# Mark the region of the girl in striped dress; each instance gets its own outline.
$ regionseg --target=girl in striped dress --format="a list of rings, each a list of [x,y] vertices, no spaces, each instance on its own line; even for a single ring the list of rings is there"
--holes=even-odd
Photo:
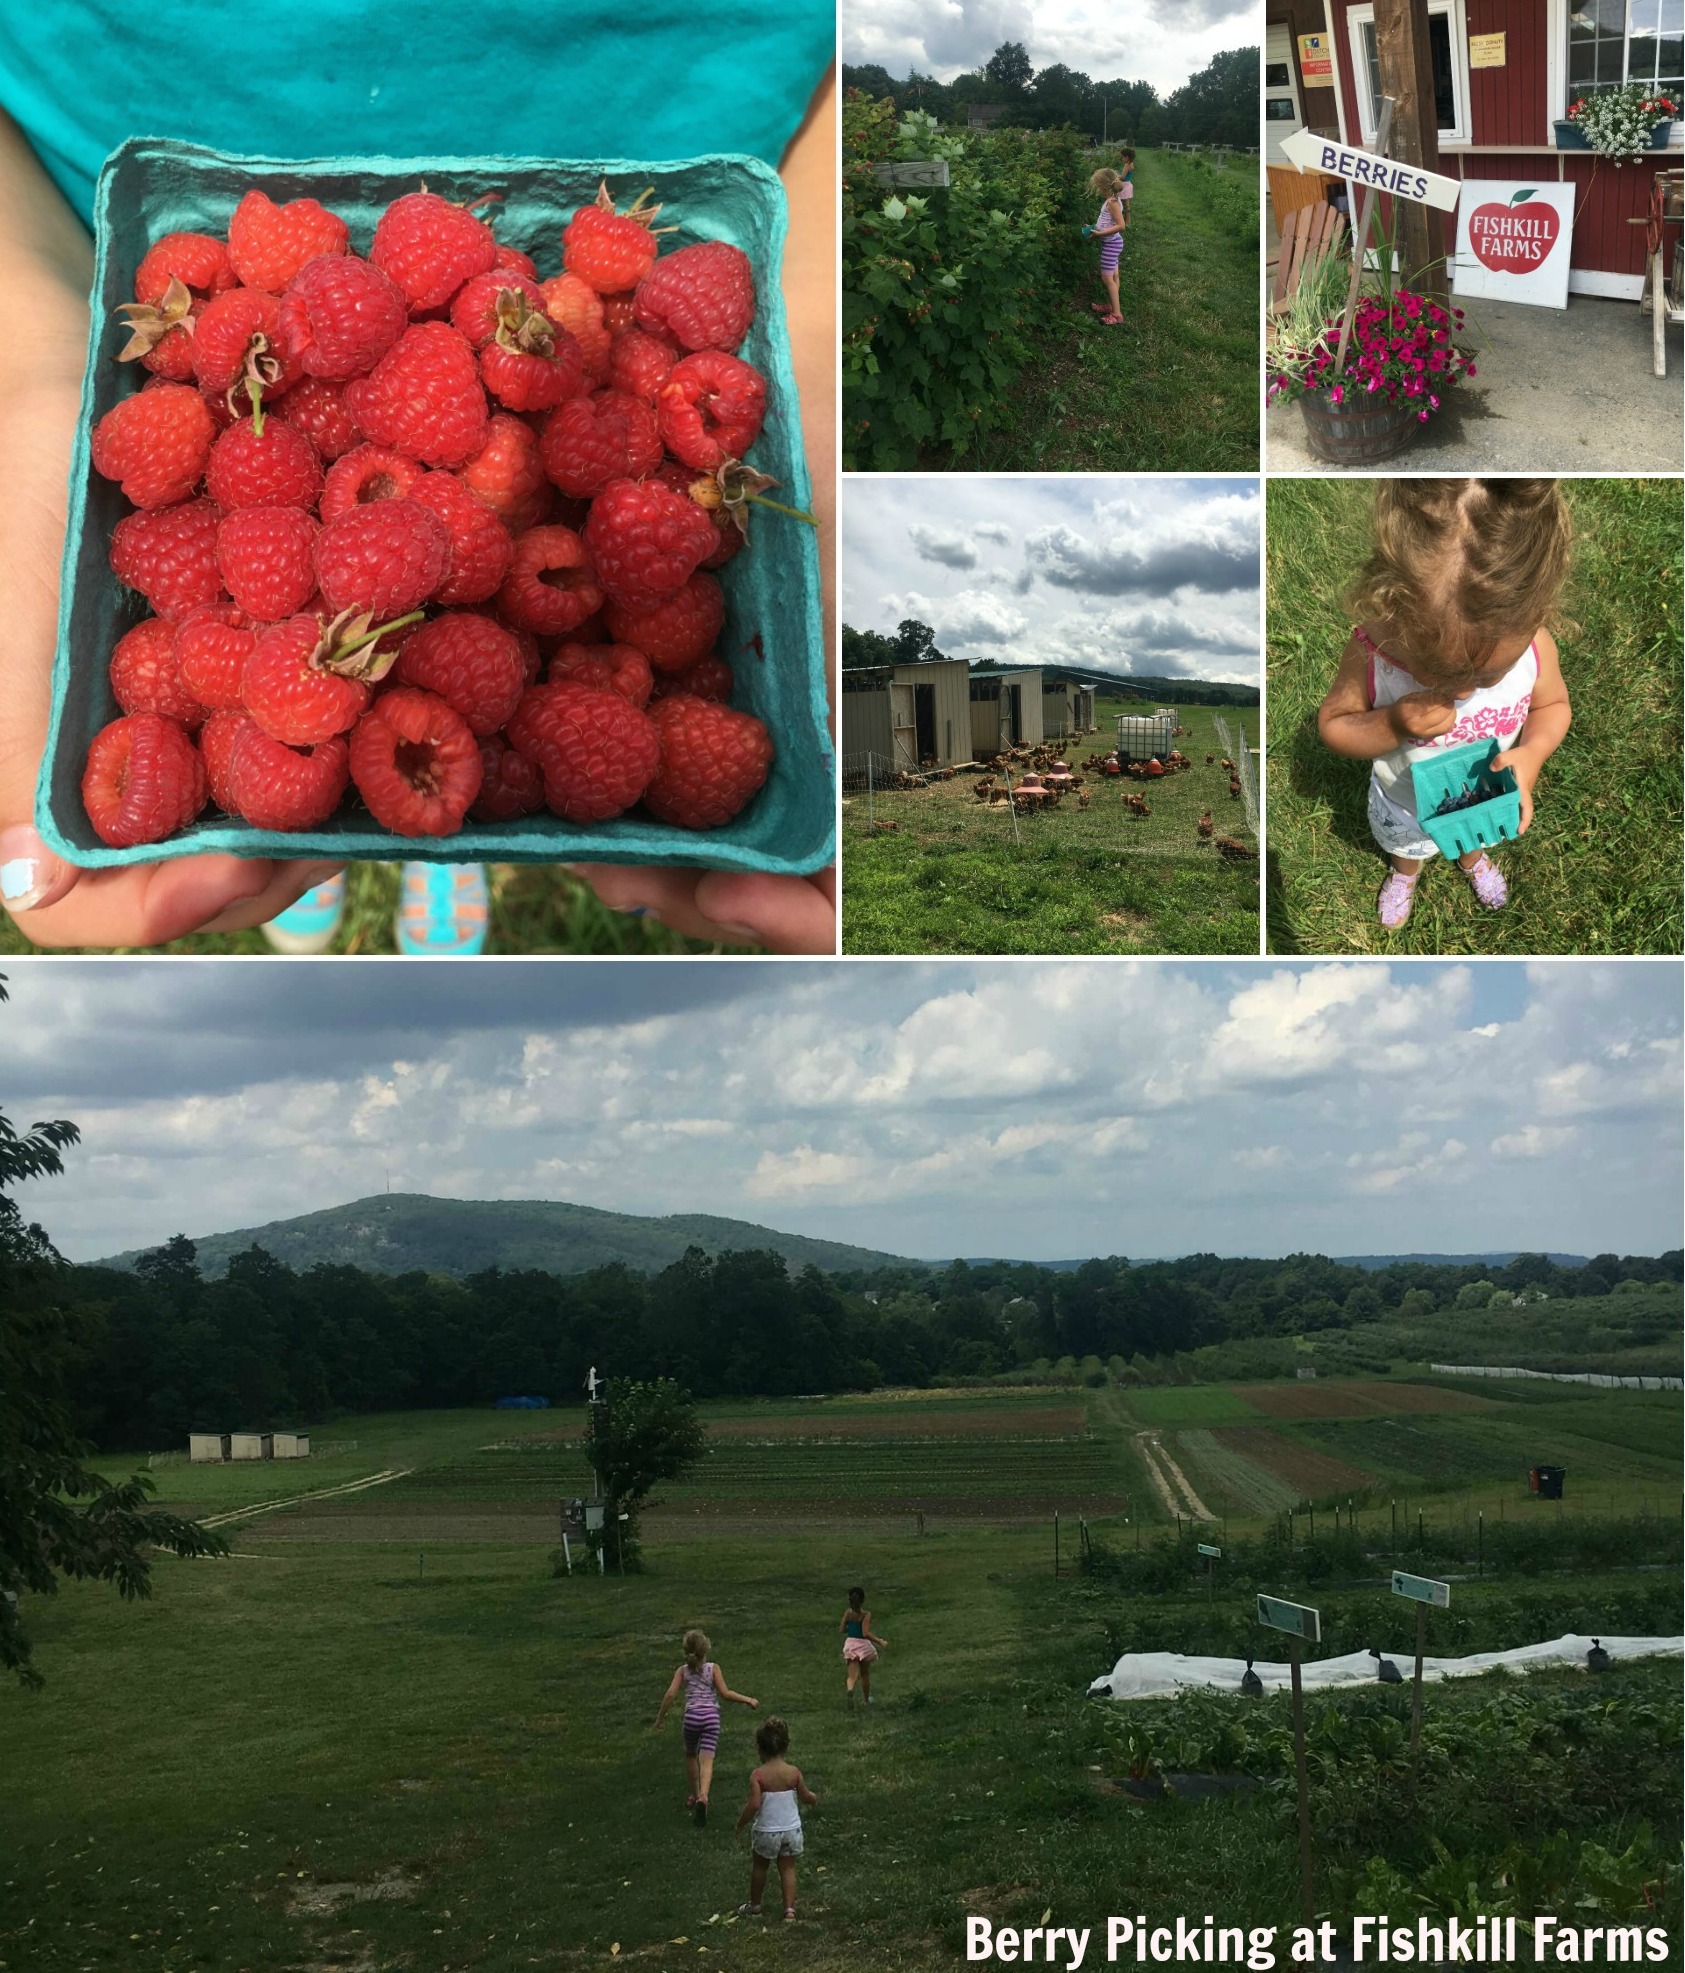
[[[1122,197],[1124,179],[1111,168],[1101,168],[1090,179],[1090,192],[1102,197],[1103,202],[1098,218],[1088,232],[1101,243],[1100,276],[1107,298],[1106,304],[1091,304],[1107,327],[1121,325],[1118,272],[1125,228],[1127,223]]]
[[[730,1690],[718,1666],[709,1659],[710,1641],[700,1629],[687,1629],[682,1640],[684,1657],[660,1703],[653,1730],[659,1732],[670,1706],[683,1694],[682,1733],[689,1791],[686,1804],[698,1828],[706,1825],[708,1797],[719,1736],[721,1701],[731,1701],[756,1711],[759,1700]]]

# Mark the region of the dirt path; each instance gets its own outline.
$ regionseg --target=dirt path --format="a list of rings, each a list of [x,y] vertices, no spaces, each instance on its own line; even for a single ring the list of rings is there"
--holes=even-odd
[[[1211,1521],[1216,1519],[1194,1491],[1178,1464],[1164,1448],[1155,1431],[1146,1430],[1136,1433],[1136,1447],[1164,1506],[1174,1515],[1187,1514],[1198,1520]]]
[[[330,1487],[251,1504],[202,1518],[200,1525],[207,1528],[217,1528],[234,1524],[302,1502],[336,1497],[359,1492],[403,1478],[411,1469],[388,1469],[364,1478]]]

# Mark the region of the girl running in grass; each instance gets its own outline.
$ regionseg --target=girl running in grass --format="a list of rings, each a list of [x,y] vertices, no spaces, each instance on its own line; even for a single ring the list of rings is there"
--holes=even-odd
[[[808,1788],[800,1771],[787,1758],[789,1731],[783,1719],[773,1715],[757,1729],[756,1740],[762,1763],[751,1774],[748,1796],[734,1830],[739,1835],[752,1820],[751,1841],[752,1859],[748,1902],[738,1907],[739,1916],[759,1916],[769,1864],[776,1863],[786,1922],[795,1920],[796,1860],[802,1853],[804,1840],[799,1806],[815,1806],[819,1798]]]
[[[1411,765],[1438,750],[1496,737],[1500,747],[1489,765],[1513,770],[1520,788],[1520,833],[1529,828],[1539,771],[1569,731],[1571,708],[1551,630],[1569,563],[1572,524],[1556,480],[1419,478],[1381,481],[1375,500],[1373,551],[1348,600],[1355,627],[1318,716],[1319,733],[1334,753],[1372,761],[1368,807],[1371,831],[1392,866],[1377,898],[1380,924],[1391,931],[1407,922],[1421,872],[1437,852],[1417,813]],[[1480,905],[1498,911],[1509,901],[1506,879],[1483,847],[1458,859]]]
[[[888,1640],[872,1632],[870,1612],[864,1608],[864,1588],[855,1587],[848,1590],[848,1606],[839,1621],[839,1629],[843,1637],[843,1656],[847,1667],[846,1690],[848,1700],[852,1704],[857,1681],[868,1705],[872,1703],[870,1691],[870,1669]]]
[[[1106,326],[1121,325],[1118,272],[1125,228],[1127,223],[1122,196],[1125,178],[1108,167],[1094,172],[1090,180],[1090,191],[1103,199],[1099,216],[1089,231],[1100,243],[1100,278],[1107,297],[1106,303],[1091,304]]]
[[[684,1657],[660,1703],[652,1731],[659,1732],[671,1704],[683,1693],[682,1733],[689,1792],[686,1803],[698,1828],[706,1825],[708,1797],[720,1730],[720,1701],[729,1701],[757,1710],[757,1699],[730,1690],[717,1666],[709,1660],[710,1641],[699,1628],[685,1631],[682,1642]]]

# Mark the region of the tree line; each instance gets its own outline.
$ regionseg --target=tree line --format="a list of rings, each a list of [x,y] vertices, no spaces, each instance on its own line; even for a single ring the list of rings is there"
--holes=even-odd
[[[392,1409],[479,1406],[517,1395],[580,1403],[587,1369],[638,1379],[671,1378],[698,1397],[768,1396],[938,1382],[1098,1361],[1156,1381],[1207,1373],[1196,1353],[1225,1352],[1211,1375],[1291,1375],[1292,1339],[1307,1332],[1353,1330],[1388,1315],[1458,1311],[1521,1298],[1613,1295],[1629,1284],[1678,1283],[1681,1257],[1600,1256],[1579,1269],[1531,1254],[1496,1270],[1406,1262],[1371,1271],[1308,1255],[1261,1261],[1197,1255],[1173,1261],[1089,1260],[1070,1270],[1025,1263],[909,1264],[871,1272],[794,1271],[774,1252],[688,1253],[652,1276],[616,1264],[573,1275],[491,1269],[462,1279],[416,1273],[387,1277],[336,1264],[295,1272],[256,1245],[232,1261],[223,1279],[204,1278],[192,1242],[179,1235],[126,1270],[58,1265],[49,1286],[55,1301],[75,1308],[77,1347],[65,1384],[82,1435],[109,1451],[178,1446],[190,1430],[262,1429]]]
[[[1096,80],[1061,63],[1036,71],[1022,43],[1006,42],[981,67],[945,84],[915,70],[898,80],[879,64],[843,65],[843,85],[874,99],[892,98],[900,111],[921,110],[948,124],[966,125],[972,105],[991,105],[1004,112],[990,127],[1034,129],[1072,127],[1099,141],[1155,147],[1171,141],[1248,149],[1258,144],[1259,86],[1257,46],[1222,52],[1178,89],[1162,100],[1150,82],[1120,78]]]

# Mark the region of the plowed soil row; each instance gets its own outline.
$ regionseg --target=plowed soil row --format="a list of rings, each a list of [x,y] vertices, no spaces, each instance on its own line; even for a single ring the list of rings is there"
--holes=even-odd
[[[1327,1495],[1366,1489],[1376,1484],[1376,1475],[1311,1448],[1298,1439],[1265,1427],[1235,1427],[1213,1427],[1212,1437],[1287,1484],[1297,1498],[1317,1499]]]
[[[1471,1393],[1434,1386],[1404,1383],[1329,1381],[1285,1382],[1238,1387],[1234,1394],[1265,1416],[1295,1420],[1351,1419],[1429,1413],[1488,1411],[1499,1408],[1493,1400]]]

